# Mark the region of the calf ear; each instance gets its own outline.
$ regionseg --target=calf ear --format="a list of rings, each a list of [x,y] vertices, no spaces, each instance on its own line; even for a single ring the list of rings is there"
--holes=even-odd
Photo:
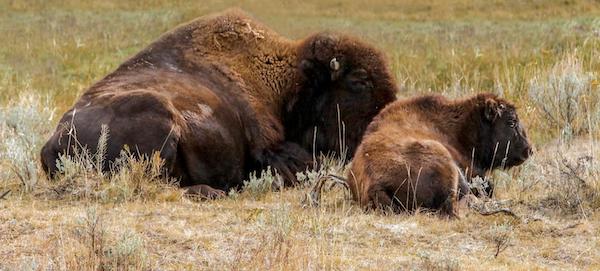
[[[487,120],[491,122],[493,122],[499,117],[501,117],[503,105],[499,104],[496,100],[492,99],[487,99],[485,102],[484,115]]]

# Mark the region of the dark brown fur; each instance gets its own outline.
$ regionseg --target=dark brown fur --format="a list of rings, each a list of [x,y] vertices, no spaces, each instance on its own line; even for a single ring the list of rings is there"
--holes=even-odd
[[[165,161],[168,174],[179,178],[182,186],[202,185],[188,191],[211,191],[210,196],[218,195],[220,191],[239,186],[250,171],[262,169],[269,165],[280,173],[288,185],[295,181],[295,172],[306,167],[311,158],[308,151],[313,147],[308,137],[317,126],[317,146],[321,152],[337,150],[338,131],[330,130],[338,126],[337,114],[332,113],[339,103],[341,119],[346,125],[348,147],[353,150],[358,143],[367,124],[384,106],[395,99],[396,88],[382,55],[370,46],[352,38],[337,34],[325,33],[317,34],[298,42],[285,39],[239,11],[233,10],[217,15],[200,18],[166,33],[158,40],[124,63],[115,71],[89,88],[60,121],[58,128],[42,150],[41,156],[44,170],[53,176],[57,171],[56,161],[60,154],[70,153],[69,137],[95,152],[102,124],[108,125],[110,132],[105,171],[119,154],[125,144],[136,153],[147,155],[158,150]],[[332,58],[336,58],[338,69],[332,69]]]
[[[369,126],[354,158],[348,181],[354,197],[363,206],[371,208],[391,208],[396,211],[413,210],[417,207],[422,207],[441,210],[443,214],[455,216],[457,212],[458,191],[467,193],[468,187],[464,173],[469,177],[476,175],[484,176],[485,172],[501,167],[506,168],[519,165],[525,161],[532,152],[524,129],[519,122],[515,107],[507,101],[490,94],[480,94],[461,100],[449,100],[441,96],[426,96],[392,103],[377,116]]]

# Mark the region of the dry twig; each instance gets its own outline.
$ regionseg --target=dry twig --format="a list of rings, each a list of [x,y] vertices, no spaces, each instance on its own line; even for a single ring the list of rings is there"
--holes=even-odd
[[[0,196],[0,200],[4,199],[11,191],[12,190],[9,190],[5,192],[1,195]]]
[[[348,191],[350,190],[349,186],[344,178],[334,175],[329,175],[320,177],[311,190],[311,192],[307,194],[303,202],[304,206],[310,206],[317,207],[321,200],[321,193],[324,185],[329,181],[331,181],[331,183],[327,190],[332,189],[336,185],[340,185]]]

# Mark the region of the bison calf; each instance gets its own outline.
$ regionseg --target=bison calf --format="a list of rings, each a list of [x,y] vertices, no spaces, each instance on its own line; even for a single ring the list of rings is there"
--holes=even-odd
[[[395,211],[409,211],[419,207],[431,209],[440,209],[441,213],[452,217],[457,215],[457,202],[460,190],[466,192],[468,188],[463,172],[471,176],[478,175],[483,176],[487,171],[499,168],[508,168],[522,164],[532,153],[525,131],[518,118],[515,107],[507,101],[490,94],[481,94],[460,100],[449,100],[441,96],[427,96],[396,102],[383,109],[369,126],[361,143],[357,149],[348,179],[348,183],[355,199],[363,206],[369,208],[390,208]]]

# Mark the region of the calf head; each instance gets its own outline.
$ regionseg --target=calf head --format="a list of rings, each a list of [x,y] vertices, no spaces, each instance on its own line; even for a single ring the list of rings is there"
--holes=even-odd
[[[508,168],[520,165],[525,162],[532,153],[532,149],[524,127],[517,114],[515,106],[504,100],[492,95],[481,96],[481,101],[478,105],[478,109],[475,114],[480,116],[478,143],[475,151],[477,163],[482,168],[490,169],[501,168]]]

